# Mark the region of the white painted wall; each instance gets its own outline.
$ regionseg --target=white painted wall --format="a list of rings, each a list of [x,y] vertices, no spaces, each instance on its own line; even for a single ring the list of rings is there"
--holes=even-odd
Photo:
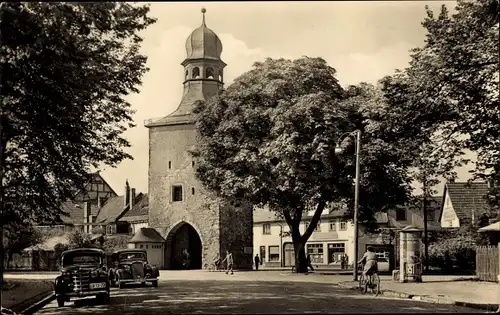
[[[441,220],[441,227],[444,228],[456,228],[460,226],[459,218],[457,216],[454,209],[450,198],[448,193],[447,191],[444,199],[443,210]]]
[[[134,244],[129,244],[129,248],[134,248],[145,249],[147,253],[148,261],[150,264],[159,268],[163,267],[164,251],[164,246],[166,245],[159,243],[138,243]]]

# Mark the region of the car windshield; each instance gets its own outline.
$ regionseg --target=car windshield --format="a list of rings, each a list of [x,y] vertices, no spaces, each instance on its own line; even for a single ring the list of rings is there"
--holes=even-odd
[[[119,260],[146,260],[146,258],[145,253],[139,252],[131,252],[127,253],[121,253],[119,256]]]
[[[63,266],[68,266],[78,264],[92,264],[92,265],[101,263],[101,255],[96,253],[72,253],[74,254],[69,254],[64,256],[62,260],[63,264]]]

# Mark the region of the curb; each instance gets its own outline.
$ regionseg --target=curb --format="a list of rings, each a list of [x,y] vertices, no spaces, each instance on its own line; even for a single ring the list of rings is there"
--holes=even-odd
[[[465,307],[493,312],[500,312],[500,304],[483,304],[467,302],[453,300],[429,296],[424,296],[408,294],[403,292],[398,292],[390,290],[381,290],[381,295],[390,297],[394,297],[404,299],[409,299],[421,301],[430,303],[439,304],[443,304],[460,306]],[[342,288],[358,291],[358,286],[345,285],[341,283],[335,284]]]
[[[36,312],[55,299],[55,295],[54,292],[50,292],[47,296],[47,292],[46,291],[43,295],[44,297],[31,305],[27,307],[27,308],[20,312],[22,314],[32,314]]]

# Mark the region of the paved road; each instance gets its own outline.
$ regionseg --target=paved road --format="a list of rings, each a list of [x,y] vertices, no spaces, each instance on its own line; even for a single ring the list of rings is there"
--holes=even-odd
[[[107,305],[98,305],[94,299],[88,298],[68,303],[64,308],[58,308],[55,301],[45,307],[36,314],[89,314],[93,313],[126,314],[178,313],[319,313],[404,313],[451,312],[482,312],[477,310],[449,305],[434,304],[416,301],[365,295],[349,290],[341,289],[333,283],[329,283],[322,277],[273,273],[268,275],[261,281],[254,279],[262,277],[266,273],[237,273],[233,276],[218,273],[186,272],[168,272],[162,274],[162,279],[158,288],[136,286],[120,290],[113,289],[111,299]]]

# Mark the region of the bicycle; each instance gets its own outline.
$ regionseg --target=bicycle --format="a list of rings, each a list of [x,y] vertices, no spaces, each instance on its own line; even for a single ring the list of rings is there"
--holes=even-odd
[[[211,272],[218,271],[223,271],[224,269],[222,263],[210,263],[206,269],[209,269],[207,270]]]
[[[367,293],[369,288],[375,296],[379,295],[380,293],[380,278],[377,272],[372,272],[372,274],[370,275],[364,275],[362,271],[361,272],[359,280],[359,289],[360,289],[362,293]],[[363,269],[362,267],[361,270]]]

